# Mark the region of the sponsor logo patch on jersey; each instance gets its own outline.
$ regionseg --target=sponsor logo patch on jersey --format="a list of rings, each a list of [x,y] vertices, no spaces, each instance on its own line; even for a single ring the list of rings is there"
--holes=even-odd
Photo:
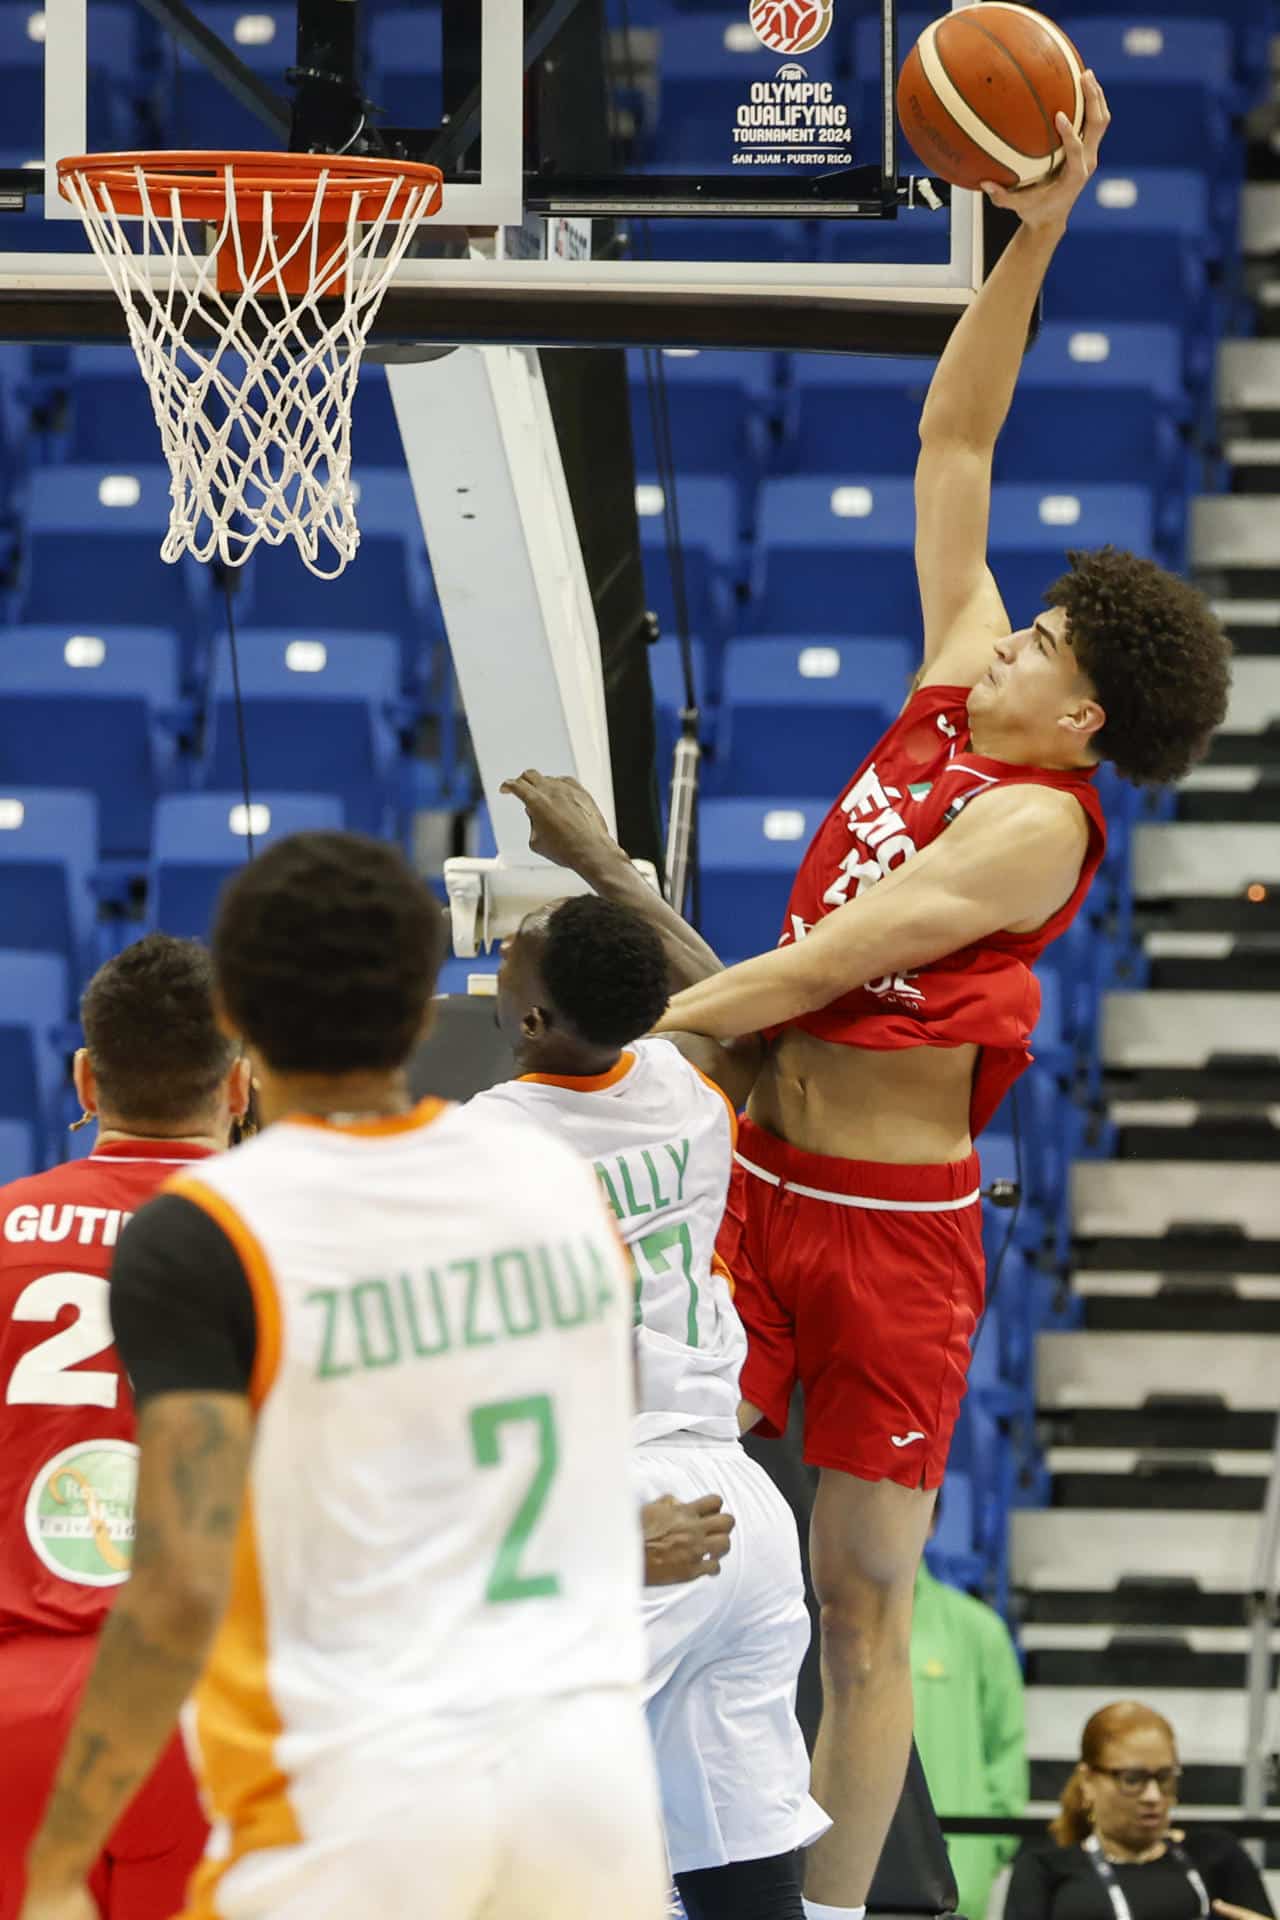
[[[50,1459],[34,1478],[26,1503],[25,1524],[31,1547],[46,1568],[62,1578],[87,1586],[119,1585],[129,1577],[133,1550],[138,1450],[132,1443],[113,1439],[75,1443]]]

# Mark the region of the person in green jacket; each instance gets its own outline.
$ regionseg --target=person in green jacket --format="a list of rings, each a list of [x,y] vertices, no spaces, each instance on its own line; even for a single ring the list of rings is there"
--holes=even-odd
[[[1029,1794],[1022,1674],[1012,1640],[1000,1616],[986,1604],[935,1579],[922,1563],[917,1576],[911,1646],[915,1714],[914,1735],[933,1802],[939,1814],[1021,1816]],[[953,1835],[947,1842],[958,1889],[958,1912],[969,1920],[984,1920],[996,1875],[1017,1851],[1017,1839]]]

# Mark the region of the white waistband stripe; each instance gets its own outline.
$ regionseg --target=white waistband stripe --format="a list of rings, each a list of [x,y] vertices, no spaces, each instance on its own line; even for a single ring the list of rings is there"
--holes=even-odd
[[[818,1189],[783,1178],[759,1166],[738,1152],[734,1158],[745,1170],[770,1184],[801,1196],[842,1206],[866,1210],[914,1213],[943,1213],[963,1210],[980,1201],[980,1189],[976,1188],[966,1195],[955,1199],[929,1201],[901,1200],[851,1195]]]

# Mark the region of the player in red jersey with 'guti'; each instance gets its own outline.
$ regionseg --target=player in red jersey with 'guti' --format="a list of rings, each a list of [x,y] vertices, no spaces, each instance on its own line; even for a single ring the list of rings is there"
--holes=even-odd
[[[249,1099],[249,1068],[214,1024],[209,958],[196,943],[152,934],[101,967],[81,1002],[86,1045],[75,1060],[76,1092],[100,1129],[92,1155],[0,1189],[0,1920],[12,1920],[22,1900],[22,1861],[39,1820],[113,1594],[130,1572],[136,1466],[135,1417],[129,1385],[112,1343],[107,1276],[124,1223],[177,1168],[221,1151]],[[186,1882],[202,1851],[207,1830],[182,1746],[176,1738],[117,1827],[95,1868],[91,1887],[104,1920],[166,1920],[181,1908]]]

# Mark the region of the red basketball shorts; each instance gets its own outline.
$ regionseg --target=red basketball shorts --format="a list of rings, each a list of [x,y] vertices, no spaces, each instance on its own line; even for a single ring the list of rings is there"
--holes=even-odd
[[[804,1458],[813,1466],[836,1468],[867,1481],[890,1479],[911,1489],[940,1484],[966,1381],[972,1339],[983,1307],[984,1271],[978,1158],[928,1167],[850,1161],[801,1151],[743,1119],[728,1207],[717,1246],[734,1276],[736,1305],[747,1329],[750,1350],[741,1377],[742,1394],[765,1416],[756,1431],[774,1437],[786,1429],[791,1395],[798,1378],[804,1390]]]
[[[96,1648],[96,1636],[46,1634],[0,1640],[0,1920],[14,1920],[22,1901],[24,1859],[41,1820]],[[183,1909],[186,1884],[202,1852],[207,1829],[181,1741],[175,1736],[112,1834],[92,1873],[90,1886],[104,1920],[169,1920]]]

